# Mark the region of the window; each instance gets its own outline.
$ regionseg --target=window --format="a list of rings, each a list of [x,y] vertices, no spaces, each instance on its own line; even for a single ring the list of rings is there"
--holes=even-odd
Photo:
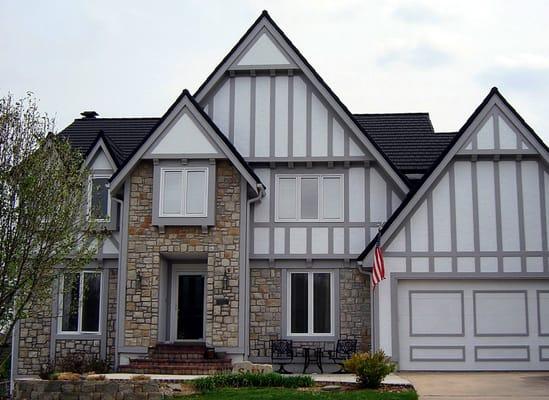
[[[333,323],[333,306],[334,302],[333,295],[333,281],[331,272],[290,272],[288,278],[288,295],[289,313],[288,317],[289,335],[325,336],[334,334]]]
[[[160,198],[160,217],[207,217],[208,183],[208,168],[161,168]]]
[[[88,214],[94,219],[98,221],[108,221],[110,217],[110,195],[108,185],[109,176],[103,176],[95,175],[90,178],[88,206]]]
[[[59,318],[59,331],[63,333],[99,333],[100,329],[101,283],[101,272],[87,271],[79,273],[69,273],[64,275],[62,279],[59,303],[59,308],[61,311]]]
[[[276,200],[276,222],[292,221],[309,222],[323,222],[330,221],[339,222],[343,221],[343,175],[276,175],[276,190],[275,194]]]

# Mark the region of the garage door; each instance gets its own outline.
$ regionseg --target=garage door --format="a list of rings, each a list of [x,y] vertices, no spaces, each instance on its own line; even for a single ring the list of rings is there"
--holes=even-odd
[[[549,370],[549,280],[503,280],[499,281],[475,280],[408,280],[399,282],[398,291],[399,362],[401,370]]]

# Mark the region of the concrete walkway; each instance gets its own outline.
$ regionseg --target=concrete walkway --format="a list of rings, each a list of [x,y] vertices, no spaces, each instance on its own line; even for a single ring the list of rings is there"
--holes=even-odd
[[[356,383],[356,376],[352,374],[310,374],[314,381],[320,383],[331,383],[335,384],[348,383]],[[154,380],[169,382],[179,382],[190,381],[198,378],[208,376],[206,375],[172,375],[150,374],[145,374]],[[383,381],[384,384],[393,385],[410,385],[409,381],[397,375],[391,374]],[[134,376],[140,374],[112,373],[110,374],[104,374],[107,379],[112,380],[129,380]]]
[[[486,372],[452,373],[438,372],[434,373],[428,372],[399,372],[400,376],[410,381],[418,393],[421,400],[509,400],[513,399],[530,400],[549,400],[549,372]]]

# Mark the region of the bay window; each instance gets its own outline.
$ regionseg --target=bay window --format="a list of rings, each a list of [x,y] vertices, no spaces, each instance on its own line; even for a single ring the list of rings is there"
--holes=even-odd
[[[208,205],[208,167],[200,167],[198,168],[162,168],[160,172],[160,211],[159,213],[161,217],[206,217]]]
[[[101,272],[93,271],[84,271],[79,273],[66,273],[62,278],[60,288],[61,288],[59,302],[60,315],[59,316],[59,331],[62,333],[99,333],[100,329],[101,285]]]
[[[343,175],[276,175],[275,199],[276,203],[275,218],[276,222],[290,222],[294,221],[303,222],[343,222]]]
[[[334,334],[334,307],[333,276],[332,272],[289,272],[288,277],[288,335],[293,336],[328,336]]]

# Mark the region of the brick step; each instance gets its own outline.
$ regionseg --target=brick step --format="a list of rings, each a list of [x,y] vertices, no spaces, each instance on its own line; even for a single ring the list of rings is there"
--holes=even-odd
[[[207,347],[204,345],[199,345],[177,344],[171,344],[165,343],[167,344],[158,344],[151,349],[156,352],[169,352],[167,353],[176,352],[187,352],[191,353],[195,352],[198,353],[202,353],[206,351]]]
[[[140,367],[122,366],[118,369],[123,373],[150,374],[180,375],[202,375],[213,374],[223,372],[227,372],[232,371],[230,367],[225,368],[217,367],[202,368],[196,367],[179,367],[175,368],[165,367],[161,368],[151,367]]]
[[[182,366],[205,365],[221,365],[225,364],[230,365],[232,360],[228,359],[209,359],[191,360],[193,361],[185,360],[172,360],[134,359],[130,359],[130,365],[140,366],[142,365],[167,366]]]
[[[177,353],[151,353],[149,356],[150,359],[159,360],[179,360],[183,361],[188,360],[198,360],[205,359],[203,353]]]

